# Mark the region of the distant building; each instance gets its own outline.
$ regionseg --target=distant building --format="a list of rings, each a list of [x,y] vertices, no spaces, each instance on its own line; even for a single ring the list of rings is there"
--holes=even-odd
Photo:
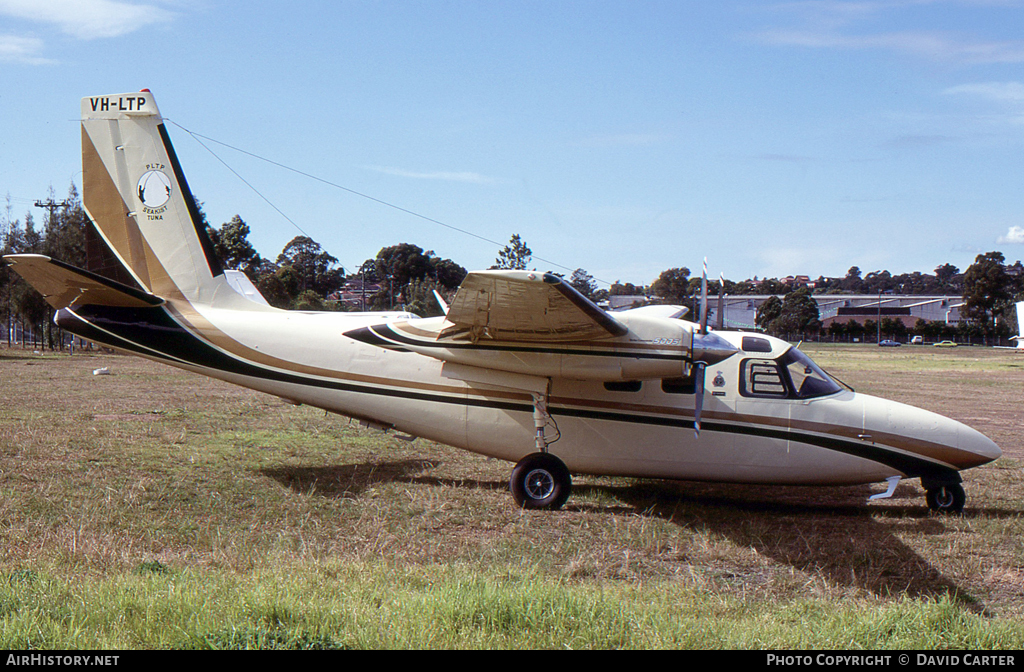
[[[825,330],[836,320],[844,324],[852,320],[862,324],[867,320],[878,321],[879,317],[898,319],[908,327],[914,327],[918,319],[954,324],[961,322],[960,310],[963,304],[962,296],[938,295],[881,295],[881,306],[878,295],[822,294],[812,296],[818,305],[819,315]],[[736,295],[723,297],[723,327],[727,329],[755,329],[756,310],[773,295]],[[719,299],[715,296],[709,296],[709,324],[718,324]]]
[[[798,275],[794,276],[788,276],[779,280],[782,284],[796,288],[806,287],[812,289],[815,287],[816,283],[811,282],[809,276],[803,275]]]
[[[337,301],[348,307],[358,309],[363,309],[364,305],[368,305],[374,294],[381,290],[381,286],[376,283],[364,283],[360,278],[356,277],[348,280],[342,288],[327,297],[328,300]]]
[[[652,299],[644,295],[610,295],[607,300],[607,309],[614,310],[626,309],[645,305]]]

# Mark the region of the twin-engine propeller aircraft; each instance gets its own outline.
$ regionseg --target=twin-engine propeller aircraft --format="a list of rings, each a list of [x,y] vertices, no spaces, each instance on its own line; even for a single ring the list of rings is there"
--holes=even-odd
[[[612,313],[604,311],[553,274],[524,271],[479,271],[468,274],[444,317],[419,319],[407,314],[286,312],[252,300],[234,289],[212,249],[151,92],[83,98],[82,102],[83,196],[85,211],[110,251],[110,268],[102,275],[35,254],[4,257],[57,309],[56,323],[81,337],[185,369],[395,430],[517,463],[510,478],[511,494],[521,507],[557,509],[569,498],[572,473],[740,483],[836,485],[888,482],[888,489],[872,498],[890,496],[901,478],[920,478],[932,510],[961,511],[965,500],[959,471],[996,460],[1001,450],[981,433],[944,416],[845,389],[800,351],[784,341],[759,334],[709,330],[706,325],[682,320],[678,306],[652,306]]]

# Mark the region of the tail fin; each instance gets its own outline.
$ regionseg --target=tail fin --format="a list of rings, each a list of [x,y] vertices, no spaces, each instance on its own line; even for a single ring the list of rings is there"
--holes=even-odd
[[[82,98],[83,206],[105,242],[146,292],[166,299],[211,304],[218,293],[233,292],[224,280],[223,271],[178,161],[152,93],[145,89],[138,93],[106,95]]]

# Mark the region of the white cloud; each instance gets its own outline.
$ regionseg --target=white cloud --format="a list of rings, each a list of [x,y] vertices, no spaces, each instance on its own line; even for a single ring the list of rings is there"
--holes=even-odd
[[[1016,226],[1011,226],[1006,235],[999,238],[997,243],[1006,244],[1024,244],[1024,227]]]
[[[990,116],[994,119],[1007,121],[1012,124],[1017,125],[1024,124],[1024,84],[1017,82],[988,82],[972,84],[960,85],[946,89],[943,93],[947,95],[963,95],[972,96],[987,102],[999,108],[999,112]]]
[[[656,145],[671,140],[672,136],[649,133],[624,133],[616,134],[592,136],[584,139],[578,143],[581,147],[604,148],[629,147],[639,147]]]
[[[377,166],[367,166],[367,169],[389,175],[416,179],[435,180],[481,184],[496,184],[498,180],[474,172],[436,171],[424,172],[412,171],[398,168]]]
[[[1019,102],[1024,102],[1024,84],[1017,82],[989,82],[973,84],[961,85],[946,89],[943,93],[952,95],[957,94],[969,94],[996,101]]]
[[[153,5],[131,3],[120,0],[0,0],[0,14],[16,18],[55,25],[64,33],[80,39],[91,39],[115,37],[129,33],[149,25],[169,20],[173,17],[172,13]]]
[[[873,49],[901,52],[934,60],[943,60],[975,64],[990,63],[1015,63],[1024,62],[1024,42],[1018,41],[986,42],[965,41],[941,32],[896,32],[862,35],[845,35],[829,30],[766,30],[754,36],[761,42],[772,45],[857,50]]]
[[[873,0],[859,1],[819,0],[799,0],[773,4],[769,8],[774,14],[792,17],[799,25],[792,27],[769,28],[753,35],[754,39],[770,45],[828,49],[892,51],[933,60],[972,64],[1024,62],[1024,40],[993,40],[970,36],[957,30],[934,30],[909,28],[905,30],[871,30],[863,27],[855,28],[855,24],[893,25],[895,21],[914,20],[906,11],[928,6],[948,4],[987,7],[1017,7],[1013,0]]]
[[[37,65],[53,64],[52,60],[37,56],[42,50],[43,43],[40,39],[10,35],[0,35],[0,62],[10,62]]]

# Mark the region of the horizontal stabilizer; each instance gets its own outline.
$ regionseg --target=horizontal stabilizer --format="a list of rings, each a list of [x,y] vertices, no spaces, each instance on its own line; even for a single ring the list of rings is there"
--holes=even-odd
[[[163,304],[163,299],[90,272],[41,255],[22,254],[3,256],[9,265],[34,288],[41,293],[49,305],[55,309],[88,305],[95,305],[119,307],[149,307]]]

